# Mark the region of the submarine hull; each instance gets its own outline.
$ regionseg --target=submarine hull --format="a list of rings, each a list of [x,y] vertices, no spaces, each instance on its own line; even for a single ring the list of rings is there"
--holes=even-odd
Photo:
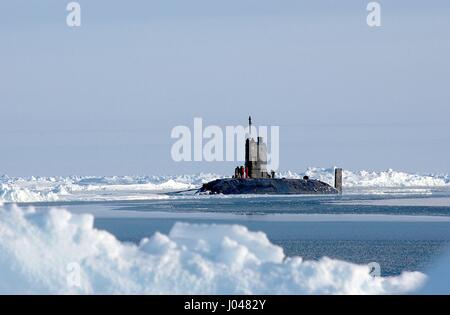
[[[203,185],[199,192],[215,194],[223,194],[227,195],[234,194],[279,194],[283,195],[296,194],[339,194],[338,190],[322,181],[310,179],[286,179],[282,178],[278,179],[266,178],[260,178],[256,179],[250,178],[245,179],[241,178],[227,178],[225,179],[218,179],[207,183]]]

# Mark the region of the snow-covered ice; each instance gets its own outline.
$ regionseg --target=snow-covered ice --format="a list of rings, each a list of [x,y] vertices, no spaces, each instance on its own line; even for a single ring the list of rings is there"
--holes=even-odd
[[[368,266],[355,264],[323,257],[318,261],[306,261],[299,257],[286,257],[281,247],[272,244],[263,232],[253,232],[240,225],[194,225],[183,223],[176,223],[168,235],[157,233],[141,241],[139,245],[119,242],[112,234],[93,228],[93,216],[88,214],[73,214],[63,209],[53,209],[38,212],[32,208],[21,208],[14,206],[7,208],[0,208],[0,293],[63,294],[69,293],[92,294],[110,293],[187,294],[393,294],[414,292],[420,289],[427,277],[421,272],[405,272],[395,277],[370,277]]]
[[[363,171],[354,171],[343,169],[343,185],[348,188],[352,187],[369,188],[390,188],[413,187],[442,187],[450,185],[450,179],[448,175],[436,175],[432,174],[428,175],[412,174],[400,171],[397,171],[390,169],[381,172],[361,170]],[[315,178],[333,185],[334,183],[334,168],[324,168],[310,167],[303,173],[297,173],[289,171],[280,174],[281,177],[292,178],[300,178],[305,175]]]
[[[210,173],[201,173],[192,175],[158,176],[109,176],[97,177],[93,176],[41,177],[29,177],[25,178],[17,177],[0,176],[0,200],[4,202],[41,202],[64,201],[98,201],[121,200],[143,200],[167,198],[166,192],[199,188],[203,183],[226,176]],[[355,172],[348,170],[343,171],[343,184],[346,189],[364,188],[366,192],[373,194],[388,193],[394,192],[417,193],[426,194],[430,192],[427,188],[450,187],[450,177],[446,175],[428,175],[410,174],[403,172],[391,170],[379,172],[363,171]],[[298,173],[289,171],[279,173],[277,177],[300,178],[305,175],[333,184],[334,180],[334,168],[320,168],[312,167],[303,172]]]

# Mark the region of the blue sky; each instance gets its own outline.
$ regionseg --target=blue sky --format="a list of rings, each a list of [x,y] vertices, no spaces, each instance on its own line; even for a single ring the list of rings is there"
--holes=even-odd
[[[388,168],[423,173],[436,172],[449,173],[450,137],[450,3],[446,1],[382,1],[382,27],[374,29],[366,25],[366,1],[294,1],[242,0],[212,1],[186,0],[156,1],[79,1],[82,8],[82,27],[76,30],[65,25],[67,1],[1,1],[0,7],[0,175],[98,175],[191,173],[200,171],[233,172],[234,163],[176,162],[171,160],[170,149],[175,140],[170,138],[170,130],[178,124],[192,126],[194,117],[202,117],[206,125],[243,125],[251,113],[255,124],[280,126],[280,169],[300,171],[309,166],[341,166],[345,168],[379,170]]]

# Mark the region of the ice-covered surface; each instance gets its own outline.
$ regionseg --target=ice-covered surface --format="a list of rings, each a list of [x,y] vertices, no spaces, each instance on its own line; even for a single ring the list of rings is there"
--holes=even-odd
[[[117,200],[140,200],[170,198],[165,193],[169,192],[199,188],[202,184],[218,178],[222,178],[227,176],[209,173],[202,173],[191,175],[163,176],[109,176],[105,177],[83,176],[53,177],[37,177],[15,178],[4,175],[0,177],[0,200],[4,202],[41,202],[64,201],[94,201]],[[362,171],[355,172],[344,169],[343,176],[343,185],[347,192],[357,189],[369,194],[412,193],[429,194],[431,188],[442,187],[450,187],[450,177],[446,175],[429,175],[409,174],[404,172],[389,170],[380,172]],[[308,168],[305,172],[296,173],[291,171],[278,173],[278,177],[295,178],[300,178],[306,175],[333,185],[334,181],[334,168]]]
[[[335,201],[332,203],[343,205],[354,205],[387,206],[401,206],[406,207],[410,206],[427,207],[450,207],[450,197],[440,197],[438,198],[430,197],[428,198],[401,198],[385,199],[371,200]]]
[[[221,177],[220,175],[200,173],[195,175],[163,176],[110,176],[100,177],[88,176],[48,177],[39,177],[15,178],[4,175],[0,177],[0,200],[4,202],[41,202],[64,201],[94,201],[117,200],[142,200],[168,198],[164,193],[197,188],[203,183]]]
[[[343,172],[343,186],[348,188],[352,187],[371,188],[384,188],[421,187],[435,187],[450,186],[450,177],[447,175],[436,175],[432,174],[426,175],[413,174],[397,171],[391,169],[379,172],[362,170],[357,172],[344,169]],[[280,173],[280,177],[293,178],[299,178],[305,175],[325,182],[334,185],[334,168],[322,168],[310,167],[303,173],[297,173],[289,171]]]
[[[141,241],[139,245],[123,243],[107,232],[93,229],[93,216],[88,214],[76,215],[62,209],[55,209],[37,212],[32,208],[22,209],[15,206],[7,208],[0,208],[0,293],[62,294],[67,293],[137,293],[224,294],[389,294],[415,292],[420,289],[427,277],[418,272],[405,272],[396,277],[373,277],[369,275],[369,267],[323,257],[318,261],[306,261],[299,257],[286,257],[281,247],[271,244],[264,233],[248,231],[245,227],[237,225],[194,225],[177,223],[167,236],[159,233]]]

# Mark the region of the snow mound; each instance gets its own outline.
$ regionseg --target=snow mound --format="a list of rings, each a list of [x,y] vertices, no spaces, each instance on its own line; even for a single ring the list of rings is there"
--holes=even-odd
[[[26,188],[22,188],[12,187],[5,184],[0,184],[0,202],[37,202],[54,201],[58,201],[59,199],[58,195],[52,191],[48,192],[32,191]]]
[[[124,293],[171,294],[391,294],[411,292],[419,288],[425,280],[425,275],[418,272],[406,272],[396,277],[371,277],[367,266],[326,258],[316,261],[304,261],[301,257],[287,258],[281,247],[271,244],[264,233],[248,231],[246,227],[234,225],[195,225],[176,223],[168,236],[158,233],[141,241],[139,245],[123,243],[107,232],[93,228],[93,215],[75,215],[61,208],[38,212],[32,208],[22,209],[12,205],[8,210],[0,207],[0,293],[5,294],[63,294],[67,293],[92,294]]]
[[[182,177],[178,178],[164,177],[140,177],[124,176],[102,177],[45,177],[11,178],[3,175],[0,179],[0,200],[4,202],[13,203],[26,203],[41,202],[64,201],[90,201],[135,200],[165,199],[168,195],[160,195],[169,192],[193,189],[201,185],[192,183],[199,181],[191,178]]]
[[[354,171],[343,169],[343,186],[346,187],[379,188],[386,188],[417,187],[442,187],[450,185],[450,180],[447,175],[427,175],[411,174],[390,169],[379,172],[365,170],[353,172]],[[322,168],[310,167],[303,173],[297,173],[289,171],[279,174],[280,177],[293,178],[300,178],[306,175],[312,178],[318,179],[334,186],[334,168]]]

